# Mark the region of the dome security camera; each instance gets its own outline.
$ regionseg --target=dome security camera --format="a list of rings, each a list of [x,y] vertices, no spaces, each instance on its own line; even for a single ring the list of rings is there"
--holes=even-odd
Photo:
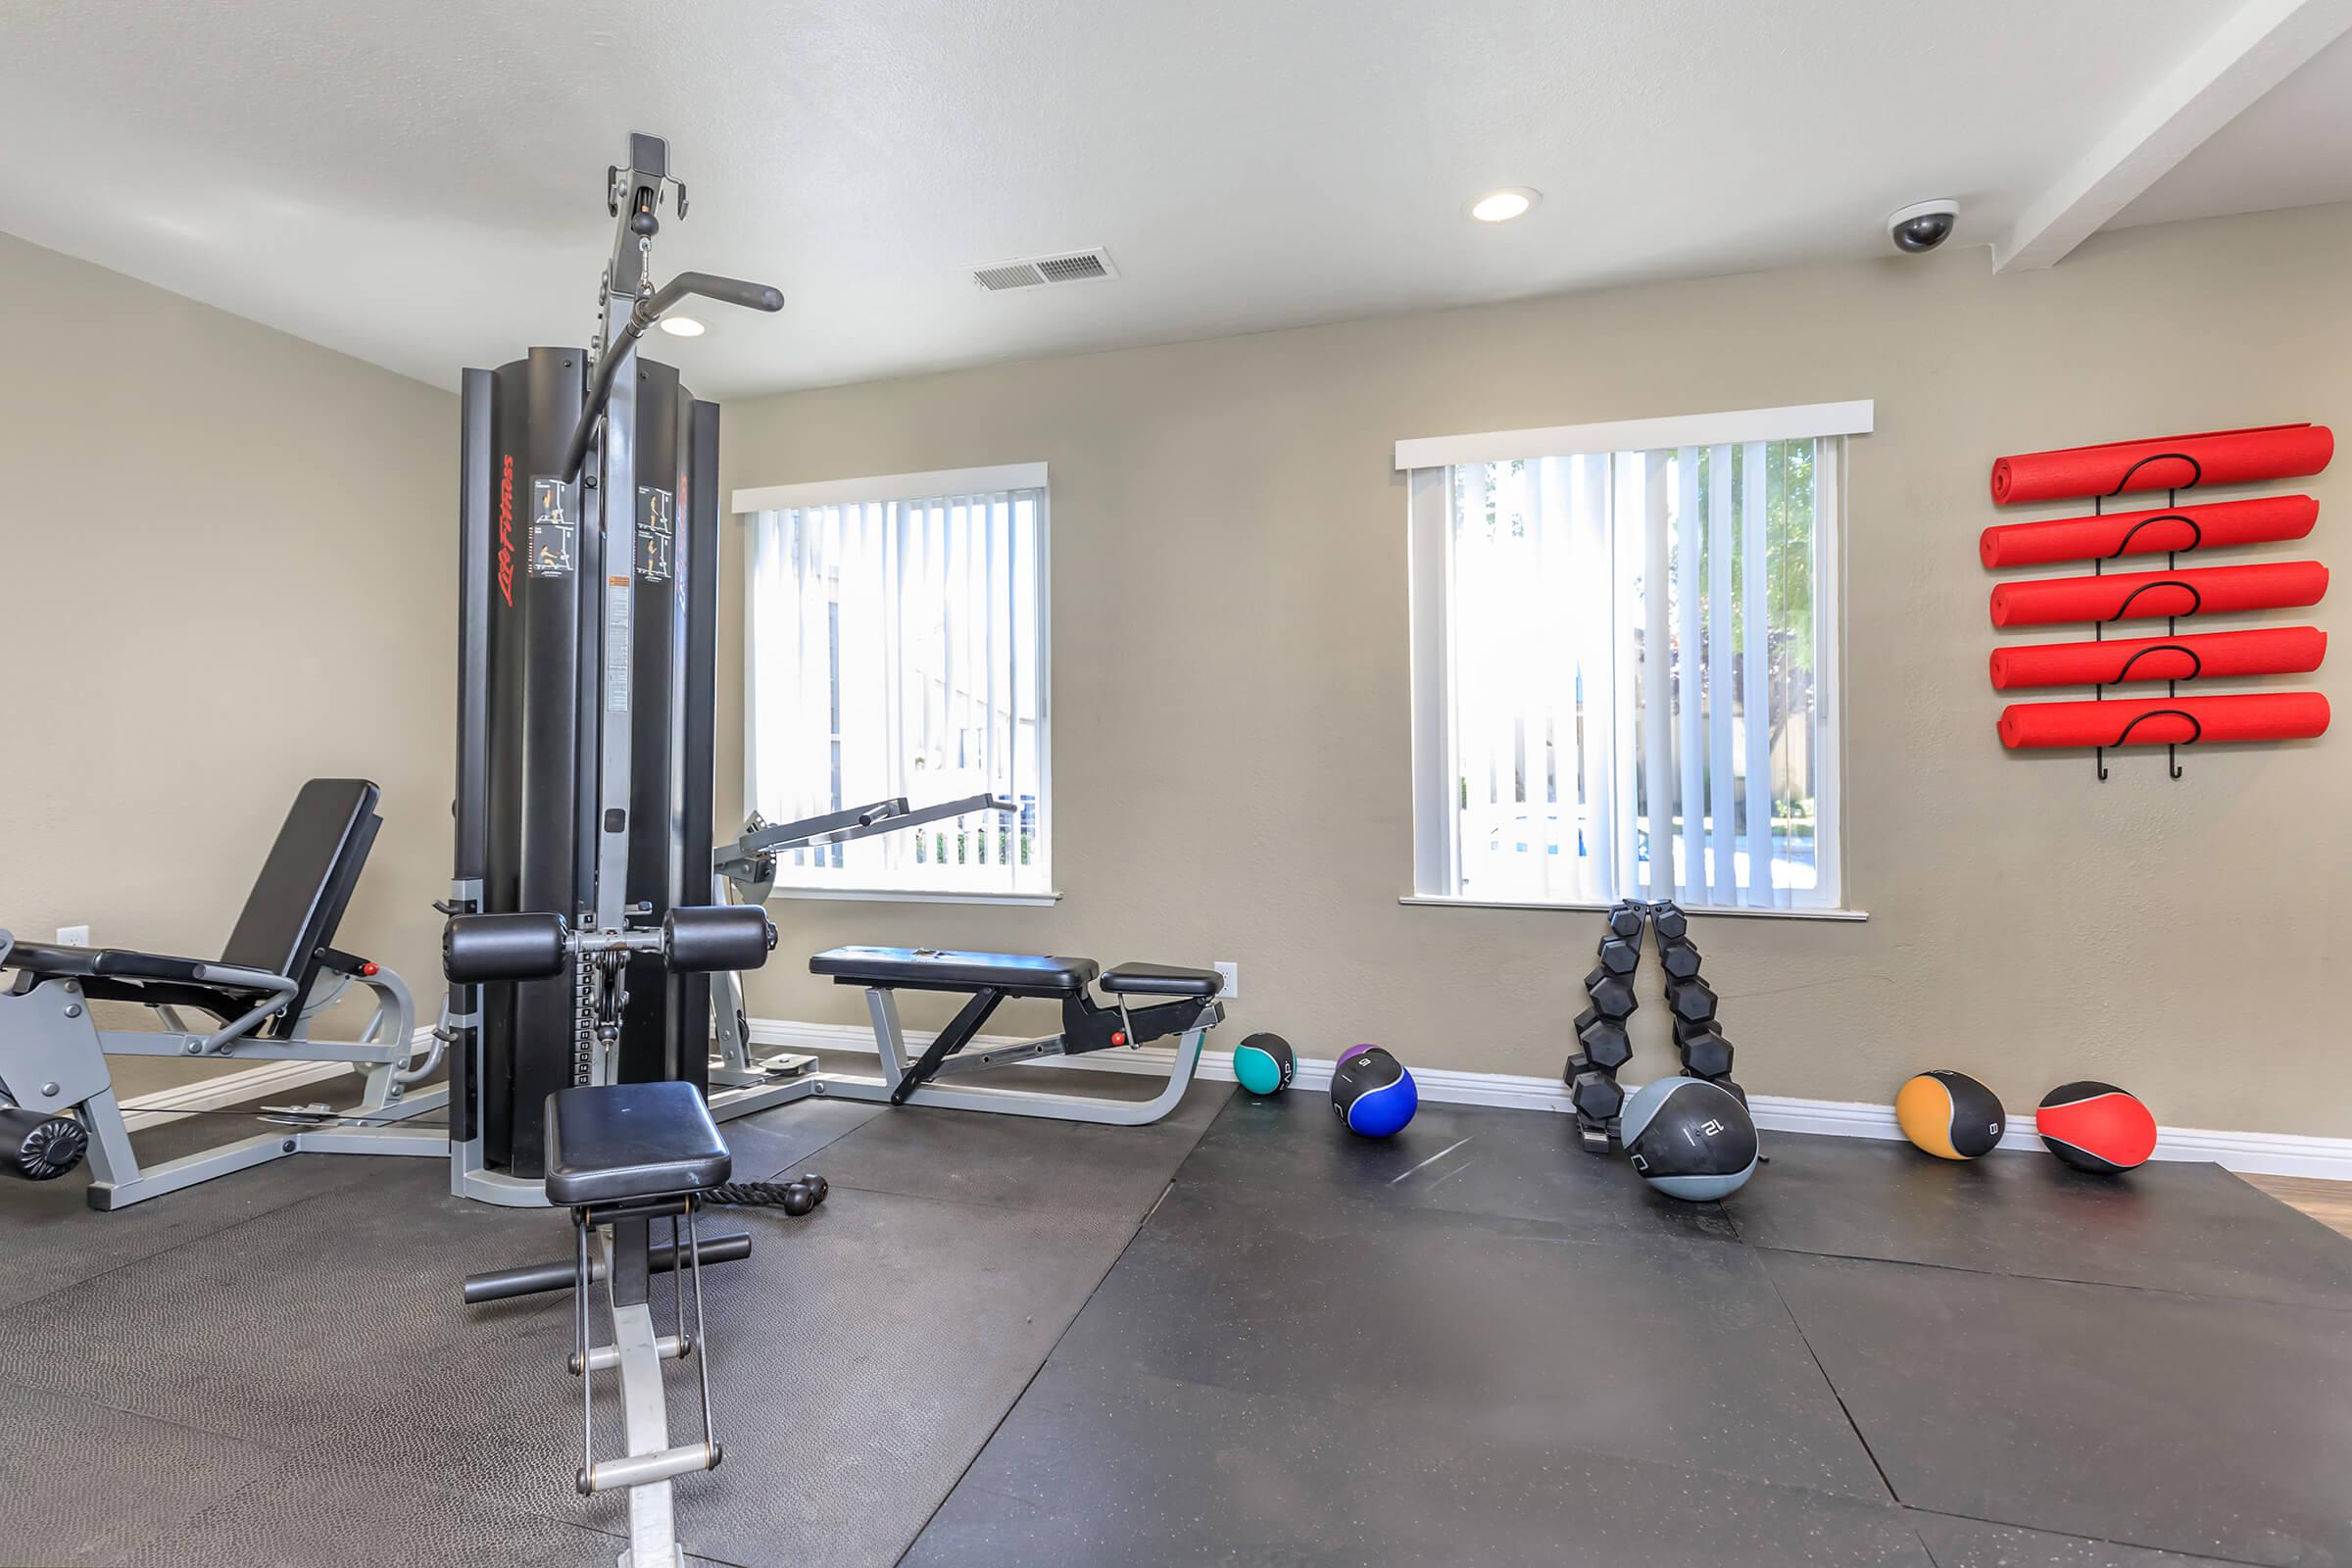
[[[1936,249],[1951,235],[1959,211],[1958,201],[1949,198],[1926,201],[1907,206],[1891,214],[1886,221],[1887,231],[1897,249],[1907,254],[1921,254]]]

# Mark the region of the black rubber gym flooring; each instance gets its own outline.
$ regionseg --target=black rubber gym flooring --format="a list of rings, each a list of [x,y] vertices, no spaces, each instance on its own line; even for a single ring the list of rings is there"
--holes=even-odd
[[[1497,1564],[1908,1564],[1923,1568],[2352,1563],[2352,1244],[2214,1167],[2164,1165],[2103,1183],[2025,1153],[1949,1166],[1899,1146],[1768,1134],[1772,1164],[1725,1206],[1654,1198],[1621,1161],[1581,1154],[1564,1116],[1432,1105],[1390,1143],[1352,1139],[1314,1093],[1264,1102],[1202,1085],[1159,1127],[1116,1129],[813,1102],[731,1125],[740,1177],[821,1169],[835,1191],[813,1218],[722,1209],[711,1228],[753,1231],[754,1256],[709,1273],[711,1363],[725,1466],[677,1485],[681,1536],[704,1563],[754,1565]],[[466,1271],[563,1254],[563,1221],[453,1200],[435,1162],[303,1156],[108,1216],[83,1208],[78,1180],[0,1192],[0,1561],[33,1563],[603,1565],[618,1551],[623,1503],[574,1494],[578,1408],[564,1297],[465,1309],[456,1283]],[[202,1117],[140,1136],[152,1154],[226,1129]],[[672,1373],[673,1427],[693,1421],[692,1378]]]

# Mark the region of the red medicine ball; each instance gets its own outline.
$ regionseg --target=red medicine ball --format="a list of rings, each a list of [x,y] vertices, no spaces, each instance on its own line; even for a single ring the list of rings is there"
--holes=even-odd
[[[2042,1099],[2036,1118],[2036,1130],[2051,1153],[2073,1167],[2094,1173],[2116,1173],[2142,1165],[2153,1153],[2158,1136],[2154,1118],[2144,1104],[2125,1090],[2105,1083],[2084,1081],[2059,1086]]]

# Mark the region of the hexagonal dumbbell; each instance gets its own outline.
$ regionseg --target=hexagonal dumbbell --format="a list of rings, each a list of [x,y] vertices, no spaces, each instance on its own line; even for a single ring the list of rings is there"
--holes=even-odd
[[[1731,1071],[1734,1054],[1731,1042],[1718,1030],[1711,1027],[1695,1031],[1680,1043],[1682,1059],[1688,1075],[1711,1080],[1723,1078]]]
[[[1607,911],[1607,928],[1610,936],[1638,944],[1647,916],[1645,908],[1641,905],[1631,901],[1621,901]]]
[[[1593,1021],[1579,1031],[1579,1039],[1585,1056],[1592,1065],[1613,1073],[1631,1059],[1632,1050],[1628,1033],[1622,1022],[1596,1016]]]
[[[1695,978],[1699,972],[1701,956],[1697,947],[1687,939],[1663,941],[1660,946],[1660,964],[1671,980],[1686,980]]]
[[[1596,969],[1585,982],[1593,1010],[1606,1018],[1622,1021],[1638,1007],[1631,978]]]
[[[1637,942],[1612,936],[1603,939],[1598,946],[1597,953],[1600,968],[1612,974],[1631,975],[1639,966],[1641,959],[1641,950]]]
[[[1581,1115],[1592,1121],[1604,1123],[1620,1114],[1624,1102],[1624,1093],[1613,1077],[1598,1071],[1588,1070],[1577,1074],[1571,1085],[1571,1101]]]
[[[1650,918],[1661,942],[1683,940],[1688,934],[1688,920],[1685,911],[1678,906],[1670,902],[1661,902],[1650,906]]]
[[[1702,978],[1693,978],[1670,983],[1667,989],[1668,1004],[1677,1017],[1692,1023],[1710,1021],[1716,1016],[1717,996]]]

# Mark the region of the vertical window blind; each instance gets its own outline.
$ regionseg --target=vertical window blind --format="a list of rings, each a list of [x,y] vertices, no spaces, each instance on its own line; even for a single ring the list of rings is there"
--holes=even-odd
[[[780,858],[779,887],[1016,894],[1049,891],[1044,579],[1047,493],[1040,487],[901,499],[840,500],[753,512],[748,518],[747,695],[747,800],[770,822],[802,818],[901,795],[915,807],[986,791],[1014,802],[1015,813],[983,812],[898,833],[796,852]]]
[[[1838,438],[1801,437],[1454,463],[1416,478],[1416,660],[1438,675],[1417,685],[1421,789],[1416,824],[1419,894],[1496,902],[1597,904],[1628,897],[1729,909],[1833,909],[1840,905],[1835,616]]]

